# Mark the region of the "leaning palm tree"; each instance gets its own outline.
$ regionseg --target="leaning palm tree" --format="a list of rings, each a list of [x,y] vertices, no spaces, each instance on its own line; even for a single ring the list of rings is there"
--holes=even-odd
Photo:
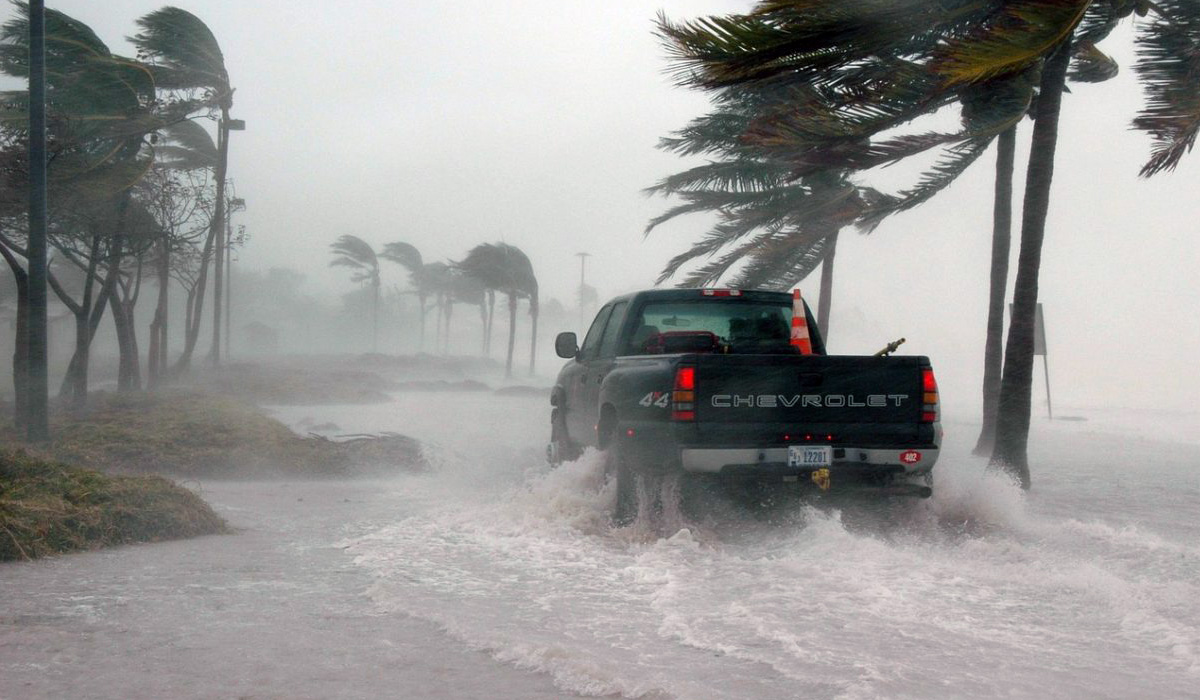
[[[342,235],[330,247],[335,257],[330,266],[344,266],[353,269],[351,280],[360,283],[365,282],[370,286],[372,305],[372,350],[377,352],[378,326],[378,311],[381,281],[378,259],[372,247],[360,238],[352,235]]]
[[[871,1],[852,4],[778,1],[762,2],[752,13],[679,24],[660,20],[660,31],[676,56],[681,82],[708,89],[773,82],[789,84],[796,94],[784,110],[763,116],[764,127],[746,134],[760,146],[792,159],[802,171],[812,165],[854,169],[894,155],[879,152],[869,138],[997,80],[1015,80],[1034,72],[1040,73],[1033,155],[1027,179],[1017,290],[1000,395],[996,464],[1015,472],[1026,487],[1029,482],[1026,452],[1032,361],[1032,322],[1053,159],[1058,108],[1068,65],[1074,55],[1077,70],[1110,70],[1113,62],[1093,47],[1137,2],[1011,0],[995,3],[950,2],[901,4]],[[971,147],[958,146],[961,155],[969,157]]]
[[[534,335],[531,344],[530,374],[535,370],[536,334],[538,310],[538,284],[528,257],[518,248],[505,243],[484,244],[474,247],[457,266],[470,276],[475,278],[485,289],[498,291],[506,295],[510,312],[509,333],[506,361],[506,377],[511,377],[516,325],[516,317],[519,300],[524,298],[529,300]]]
[[[129,39],[137,47],[140,57],[151,65],[156,85],[163,90],[204,90],[204,103],[219,110],[217,156],[215,168],[216,194],[209,235],[214,238],[215,261],[214,272],[213,337],[210,356],[214,364],[219,364],[223,281],[225,273],[225,189],[227,173],[229,135],[231,128],[230,112],[234,90],[231,85],[220,46],[212,32],[202,20],[183,9],[167,6],[143,16],[136,21],[141,31]],[[198,296],[203,297],[203,288]]]
[[[431,276],[425,266],[421,253],[415,246],[405,242],[390,242],[385,245],[379,254],[379,258],[398,264],[408,272],[410,284],[418,299],[419,311],[419,348],[423,350],[424,346],[428,295],[431,293]]]

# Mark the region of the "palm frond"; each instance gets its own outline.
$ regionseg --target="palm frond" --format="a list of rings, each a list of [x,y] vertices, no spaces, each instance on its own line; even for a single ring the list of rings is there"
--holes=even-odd
[[[330,247],[331,251],[336,257],[329,265],[333,266],[345,266],[378,271],[378,261],[373,248],[359,237],[347,234],[339,237]]]
[[[927,171],[920,178],[915,186],[895,196],[880,197],[860,219],[857,225],[862,232],[870,232],[885,218],[894,214],[911,209],[927,201],[950,185],[972,164],[986,151],[994,136],[987,136],[982,138],[957,144],[947,149],[945,154]]]
[[[1058,46],[1071,37],[1093,0],[1007,0],[997,4],[991,15],[965,36],[949,41],[933,55],[930,66],[948,85],[967,84],[1022,71],[1040,61]]]
[[[138,49],[141,56],[155,65],[155,77],[160,87],[167,89],[192,88],[206,88],[211,91],[214,103],[226,108],[232,103],[232,93],[222,51],[213,33],[204,22],[191,13],[176,7],[167,6],[143,16],[136,21],[141,31],[129,39]]]
[[[1142,167],[1140,174],[1145,177],[1174,169],[1185,154],[1193,148],[1200,129],[1200,8],[1194,0],[1160,0],[1154,4],[1159,14],[1136,39],[1137,61],[1134,68],[1141,79],[1147,103],[1133,121],[1133,126],[1149,134],[1154,140],[1150,159]]]
[[[411,275],[418,275],[424,264],[419,250],[414,246],[405,242],[391,242],[384,245],[378,257],[403,266]]]

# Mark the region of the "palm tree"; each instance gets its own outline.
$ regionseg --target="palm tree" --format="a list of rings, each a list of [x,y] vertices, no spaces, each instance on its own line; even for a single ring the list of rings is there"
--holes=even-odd
[[[782,143],[802,171],[815,162],[843,168],[895,157],[862,140],[1000,80],[1013,81],[1041,69],[1035,147],[1027,182],[1014,316],[1001,388],[1000,413],[1010,415],[1000,422],[993,464],[1013,470],[1027,487],[1028,402],[1032,362],[1032,321],[1053,158],[1053,136],[1063,84],[1072,56],[1077,74],[1111,74],[1114,63],[1094,48],[1118,20],[1134,9],[1134,3],[1075,0],[1053,4],[1035,0],[1011,0],[999,3],[948,3],[903,5],[865,3],[848,8],[837,3],[765,2],[749,15],[707,19],[679,26],[660,19],[660,33],[670,41],[683,83],[713,89],[754,82],[783,81],[796,85],[789,115],[768,114],[759,144],[774,150]],[[972,142],[960,142],[961,154],[970,155]],[[964,99],[964,118],[972,103]]]
[[[367,282],[371,288],[372,310],[372,352],[377,351],[378,325],[378,308],[381,283],[379,263],[375,252],[371,246],[360,238],[352,235],[341,235],[330,247],[335,257],[330,266],[344,266],[353,269],[351,280],[355,282]]]
[[[457,266],[480,283],[484,289],[497,291],[506,294],[510,313],[509,336],[506,360],[506,378],[511,377],[516,325],[516,316],[519,299],[529,299],[533,331],[531,346],[530,373],[534,373],[535,365],[536,341],[538,311],[538,284],[528,257],[517,247],[502,242],[493,244],[481,244],[473,248]]]
[[[487,331],[486,300],[486,291],[482,283],[476,278],[468,274],[459,266],[452,264],[445,269],[444,274],[441,278],[441,285],[443,293],[443,314],[445,318],[445,329],[443,339],[443,354],[448,353],[449,348],[450,322],[454,303],[465,303],[479,306],[483,331],[485,335]]]
[[[427,299],[431,292],[431,283],[434,275],[432,270],[426,270],[421,253],[415,246],[405,242],[392,242],[384,245],[379,258],[398,264],[408,272],[410,284],[418,298],[420,319],[419,342],[419,348],[424,349],[424,343],[427,309],[428,311]]]
[[[138,48],[139,57],[151,64],[156,85],[163,90],[182,90],[201,89],[205,91],[205,102],[219,110],[217,156],[215,169],[216,193],[210,236],[214,238],[215,261],[214,270],[213,338],[209,356],[214,364],[219,364],[223,283],[225,259],[225,213],[229,134],[231,130],[230,112],[234,90],[231,85],[219,44],[206,24],[193,14],[179,8],[167,6],[147,14],[136,21],[141,31],[129,39]],[[203,298],[203,282],[198,297]]]

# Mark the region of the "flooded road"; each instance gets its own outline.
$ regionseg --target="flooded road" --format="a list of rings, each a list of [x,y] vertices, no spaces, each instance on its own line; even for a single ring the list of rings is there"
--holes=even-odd
[[[795,503],[753,513],[722,501],[659,537],[640,524],[613,530],[606,517],[613,497],[596,454],[550,471],[541,458],[546,423],[545,398],[411,392],[384,406],[279,408],[275,414],[293,426],[332,421],[346,431],[396,430],[423,440],[433,471],[382,482],[316,483],[205,483],[203,495],[242,530],[238,535],[122,549],[0,568],[0,697],[569,697],[575,695],[661,698],[1056,697],[1196,697],[1200,679],[1200,446],[1119,434],[1097,426],[1038,423],[1033,438],[1035,490],[1029,494],[984,473],[983,462],[967,454],[976,429],[951,422],[932,500],[923,501]]]

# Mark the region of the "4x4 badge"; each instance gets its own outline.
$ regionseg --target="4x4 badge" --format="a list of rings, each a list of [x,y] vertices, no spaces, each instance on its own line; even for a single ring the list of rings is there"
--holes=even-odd
[[[670,401],[670,394],[666,392],[661,392],[655,391],[647,394],[637,403],[646,407],[655,406],[661,408],[668,408]]]

